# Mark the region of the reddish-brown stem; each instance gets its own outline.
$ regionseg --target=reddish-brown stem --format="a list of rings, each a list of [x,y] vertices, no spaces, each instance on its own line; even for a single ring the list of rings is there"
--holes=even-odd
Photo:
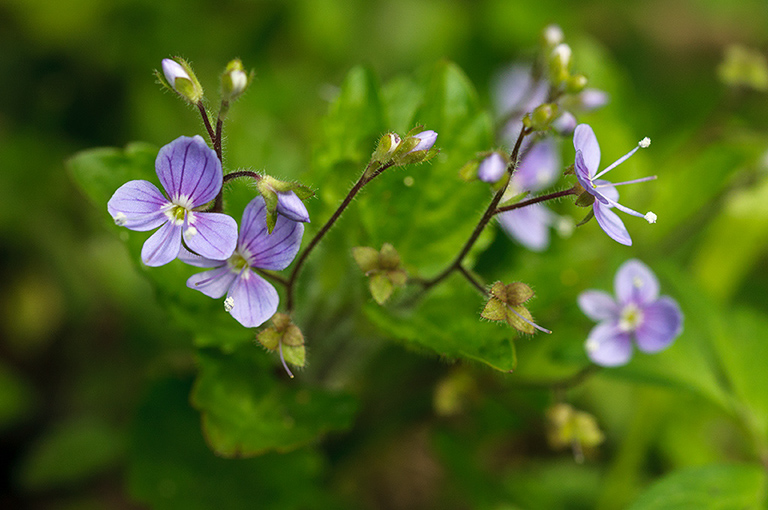
[[[243,170],[244,171],[237,171],[228,173],[224,176],[223,181],[225,183],[233,179],[244,177],[248,177],[252,178],[257,181],[262,179],[262,176],[256,172]]]
[[[575,188],[570,188],[568,189],[537,197],[526,200],[507,206],[497,208],[493,214],[497,214],[521,208],[542,202],[576,194]]]

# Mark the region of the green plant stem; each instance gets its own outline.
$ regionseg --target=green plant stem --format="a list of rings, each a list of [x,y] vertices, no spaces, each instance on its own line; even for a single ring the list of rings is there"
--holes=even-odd
[[[359,179],[353,186],[333,214],[315,235],[299,256],[287,281],[286,307],[289,315],[293,309],[294,303],[294,295],[295,283],[306,260],[309,255],[335,223],[357,194],[362,188],[385,170],[393,165],[390,163],[386,164],[371,172],[371,164],[369,163]]]
[[[454,271],[459,269],[464,259],[471,249],[488,223],[496,213],[496,209],[504,194],[509,184],[510,179],[508,179],[506,184],[499,189],[494,196],[477,225],[459,253],[454,259],[443,271],[433,278],[421,281],[424,292],[445,279]],[[510,178],[516,169],[521,145],[523,140],[531,132],[528,128],[523,128],[519,135],[510,157],[511,163],[507,168]]]

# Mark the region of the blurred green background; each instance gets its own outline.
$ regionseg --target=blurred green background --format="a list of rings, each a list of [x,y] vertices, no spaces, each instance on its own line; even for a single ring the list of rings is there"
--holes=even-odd
[[[424,1],[300,0],[296,1],[0,0],[0,413],[0,505],[4,508],[624,508],[632,501],[653,509],[654,493],[637,499],[655,480],[681,469],[686,484],[703,491],[709,479],[735,481],[701,504],[722,500],[750,508],[764,506],[768,400],[765,373],[768,350],[768,99],[764,91],[724,84],[716,72],[728,46],[738,44],[764,52],[768,47],[768,3],[762,0],[555,1]],[[532,307],[533,315],[557,332],[552,338],[520,338],[516,374],[500,376],[484,366],[448,363],[389,342],[356,321],[321,326],[347,342],[310,345],[321,361],[343,354],[332,376],[309,371],[308,378],[357,395],[359,410],[347,428],[288,454],[271,452],[251,459],[227,460],[216,457],[204,443],[198,412],[189,404],[190,387],[199,367],[211,359],[194,357],[191,339],[173,326],[107,221],[106,205],[94,206],[70,179],[64,161],[82,149],[146,141],[158,147],[179,136],[203,132],[197,114],[157,86],[152,73],[168,55],[190,59],[204,86],[215,93],[219,72],[235,56],[256,71],[256,80],[231,112],[224,145],[229,163],[300,180],[322,191],[325,183],[311,180],[324,116],[351,67],[364,64],[383,82],[425,71],[445,57],[461,67],[478,90],[480,104],[489,108],[492,77],[511,62],[533,57],[542,27],[557,22],[574,48],[574,65],[613,97],[609,105],[588,117],[602,143],[604,163],[615,159],[645,135],[654,143],[625,166],[627,178],[657,173],[659,181],[627,190],[625,204],[660,215],[655,227],[624,218],[636,244],[631,250],[616,246],[592,223],[539,256],[516,249],[500,234],[479,259],[478,270],[489,282],[514,266],[514,278],[531,283],[540,296]],[[641,258],[658,272],[665,292],[679,299],[686,315],[686,331],[668,355],[638,357],[627,368],[596,376],[568,394],[568,399],[596,416],[608,439],[582,464],[546,445],[543,412],[554,398],[551,389],[529,389],[521,382],[571,375],[583,364],[582,343],[592,325],[574,309],[574,297],[585,288],[609,289],[616,268],[629,257]],[[446,412],[434,400],[443,390],[461,401]],[[356,177],[355,171],[332,179],[337,197]],[[364,281],[356,274],[351,281],[364,301]]]

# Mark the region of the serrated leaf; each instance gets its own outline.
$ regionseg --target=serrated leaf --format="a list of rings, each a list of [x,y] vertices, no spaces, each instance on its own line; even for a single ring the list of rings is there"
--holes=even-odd
[[[374,299],[379,305],[383,305],[390,297],[394,289],[392,282],[387,278],[385,274],[378,273],[370,276],[369,287],[371,294]]]
[[[356,401],[348,395],[299,386],[296,382],[282,383],[274,379],[268,369],[269,363],[264,352],[245,348],[228,355],[213,351],[198,353],[200,371],[191,396],[192,403],[202,414],[203,429],[209,444],[218,454],[227,457],[247,457],[273,450],[282,451],[292,450],[331,430],[340,430],[349,427],[356,407]],[[291,347],[291,363],[301,366],[304,362],[298,348]],[[288,348],[283,345],[284,355],[288,359]]]
[[[695,467],[676,471],[654,484],[647,490],[630,506],[630,510],[669,510],[687,508],[701,510],[764,509],[764,488],[767,480],[765,470],[758,465],[715,465],[711,466]]]

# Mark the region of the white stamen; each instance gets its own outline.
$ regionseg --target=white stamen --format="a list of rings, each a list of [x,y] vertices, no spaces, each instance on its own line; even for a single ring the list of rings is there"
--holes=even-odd
[[[587,342],[586,343],[586,347],[587,351],[591,353],[595,352],[599,348],[600,342],[594,338],[589,338]]]
[[[647,148],[650,146],[651,142],[650,138],[648,137],[644,137],[638,144],[638,146],[642,148]]]
[[[184,233],[185,238],[186,237],[192,237],[198,233],[198,231],[194,226],[190,225]]]
[[[225,299],[224,304],[224,308],[226,312],[231,312],[231,311],[234,306],[234,301],[233,297],[230,296]]]
[[[639,276],[635,276],[632,281],[633,286],[638,289],[642,288],[644,286],[644,282],[643,281]]]
[[[113,218],[117,226],[123,226],[127,223],[127,218],[125,214],[121,212],[119,212],[115,214]]]
[[[654,213],[649,211],[644,215],[644,219],[645,219],[650,223],[656,223],[657,217],[658,216]]]

